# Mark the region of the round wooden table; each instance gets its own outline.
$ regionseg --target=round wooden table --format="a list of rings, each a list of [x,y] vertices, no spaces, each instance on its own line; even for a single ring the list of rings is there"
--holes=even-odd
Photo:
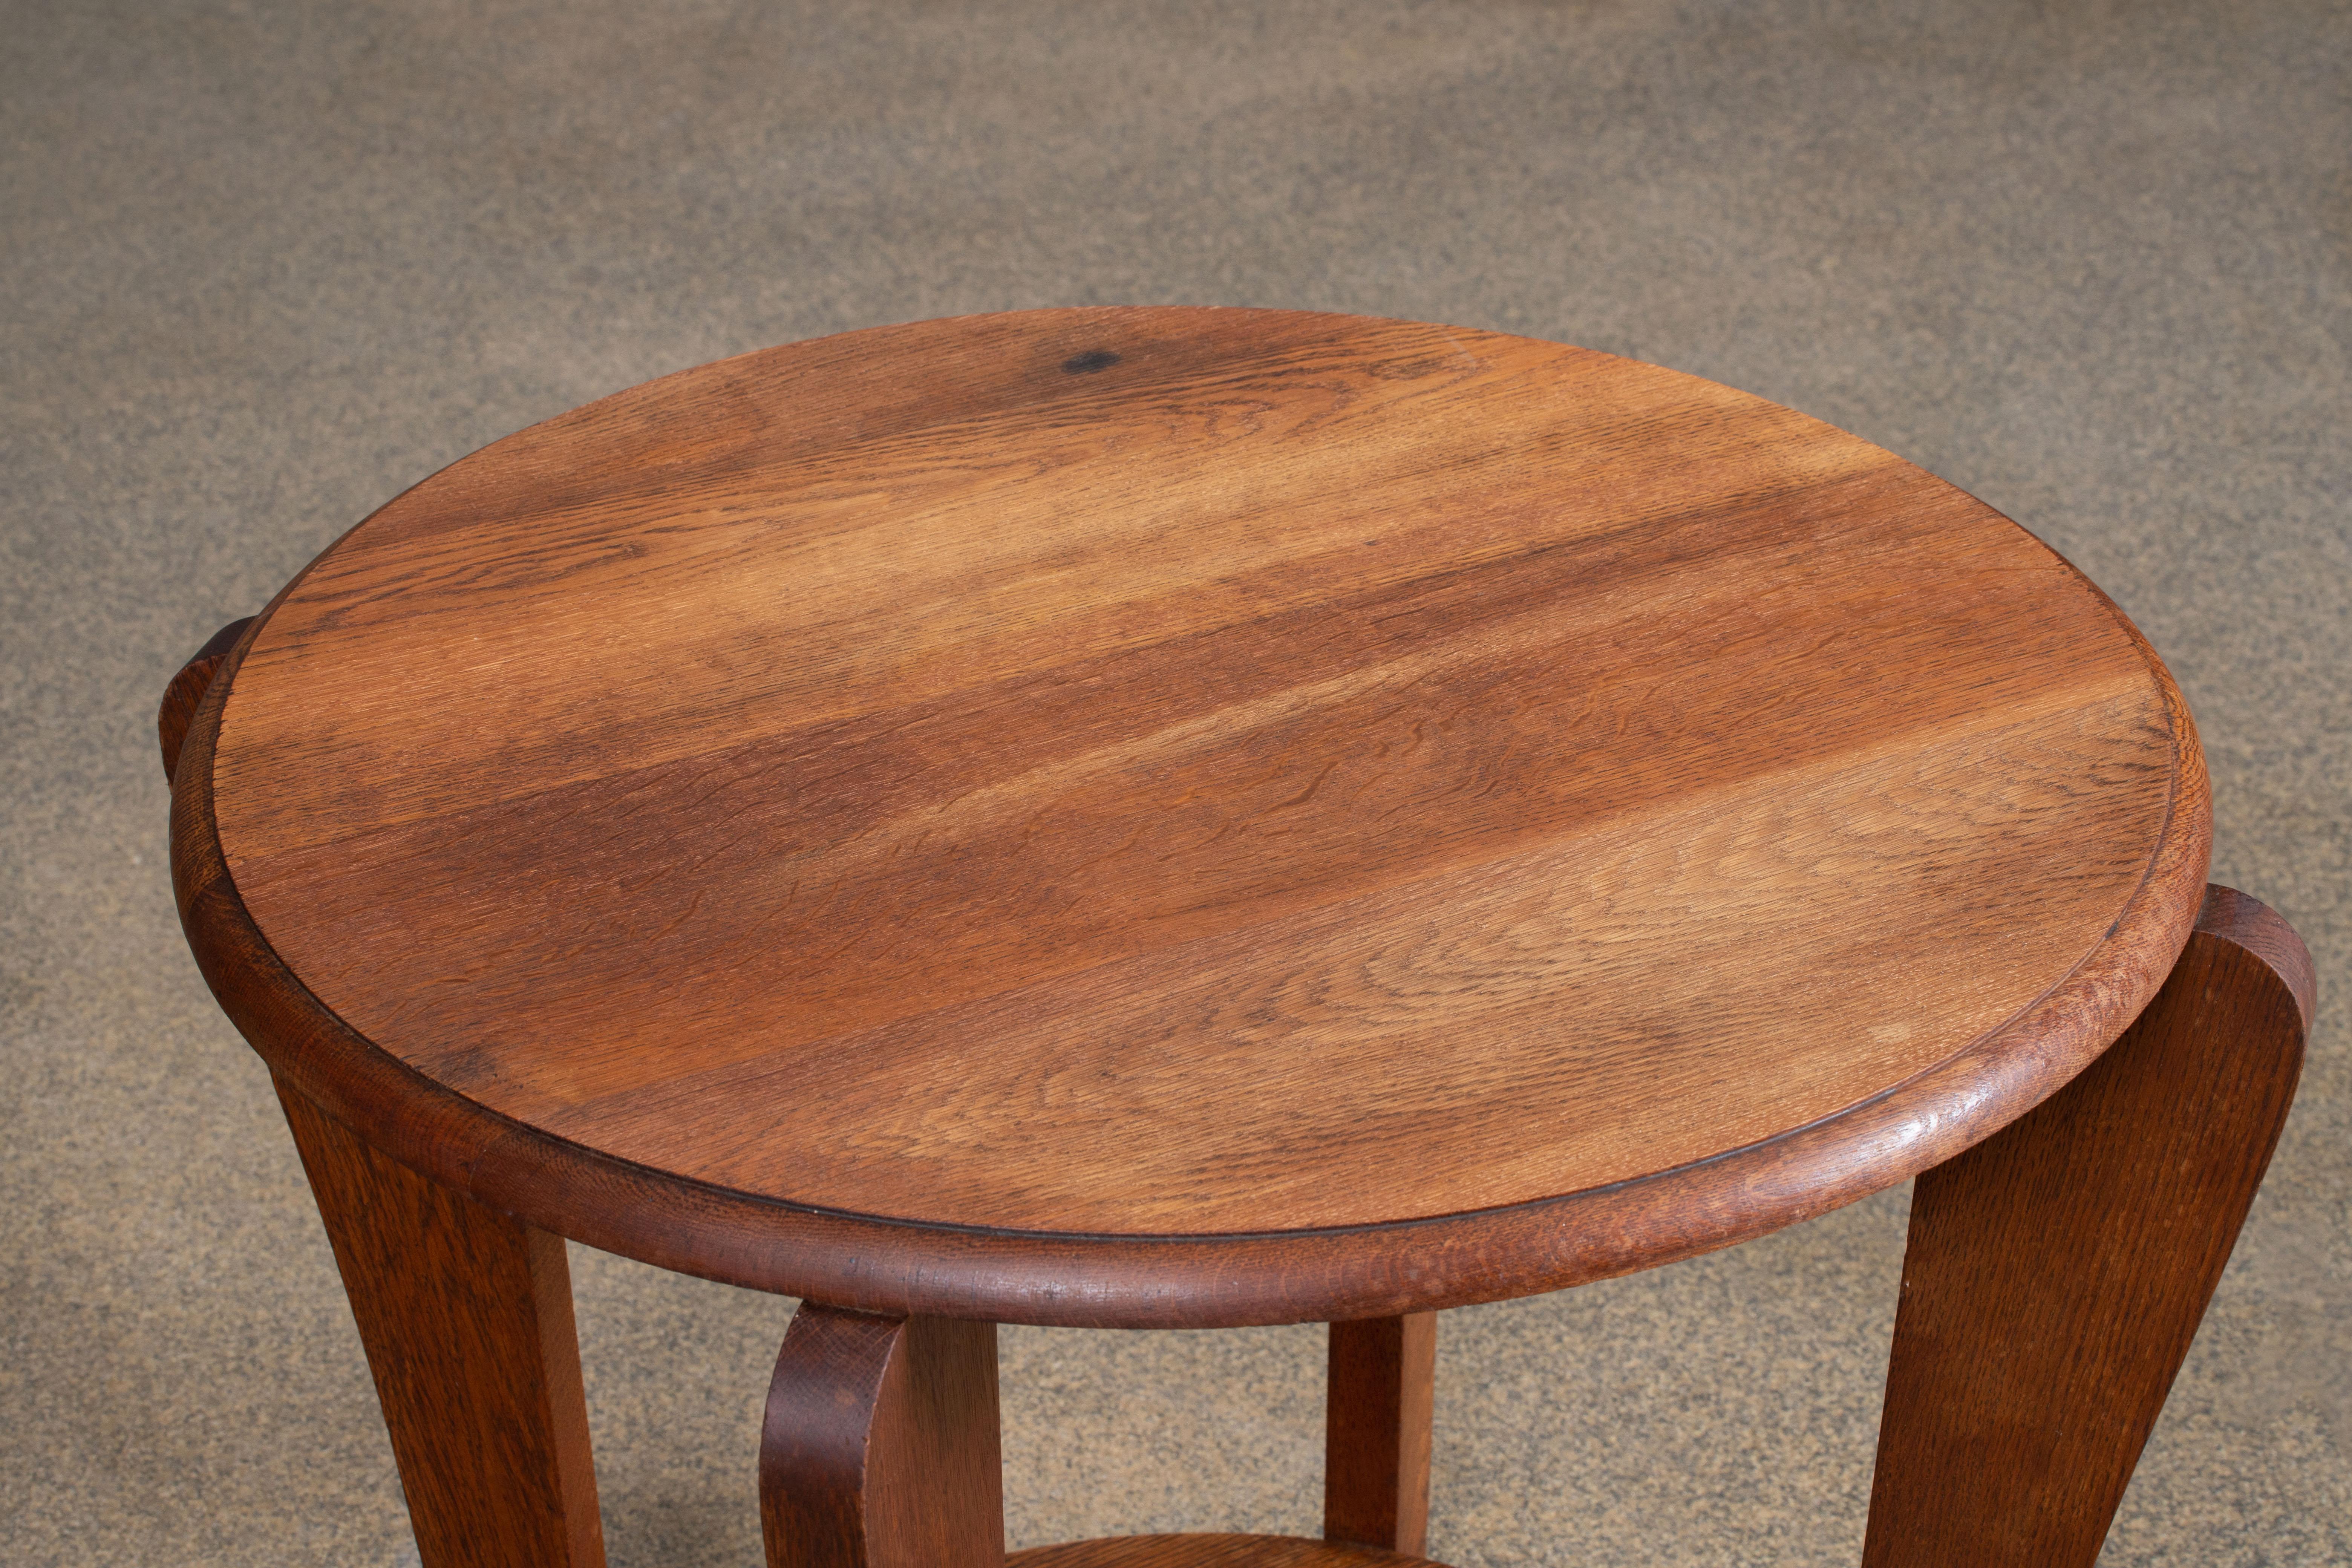
[[[1870,1563],[2089,1563],[2261,1176],[2300,1062],[2310,971],[2290,930],[2252,900],[2207,888],[2208,789],[2190,720],[2164,667],[2117,609],[2057,555],[1980,502],[1861,439],[1727,387],[1590,351],[1454,328],[1287,311],[1141,309],[1025,312],[861,331],[719,362],[621,394],[494,444],[385,505],[181,673],[163,714],[177,885],[189,941],[223,1005],[273,1070],[362,1329],[426,1564],[595,1563],[602,1555],[562,1238],[803,1300],[779,1355],[759,1464],[771,1562],[921,1568],[1003,1563],[993,1326],[1332,1323],[1326,1539],[1147,1537],[1018,1552],[1022,1564],[1374,1563],[1423,1550],[1434,1311],[1623,1274],[1758,1236],[1919,1173],[1866,1554]]]

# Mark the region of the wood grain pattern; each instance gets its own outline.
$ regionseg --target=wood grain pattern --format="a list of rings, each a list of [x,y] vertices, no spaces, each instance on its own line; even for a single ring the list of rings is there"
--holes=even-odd
[[[1005,1568],[1444,1568],[1423,1559],[1361,1546],[1291,1537],[1230,1534],[1180,1534],[1108,1538],[1029,1549],[1010,1555]]]
[[[2098,1558],[2110,1521],[2226,1262],[2274,1146],[2297,1082],[2312,1000],[2310,960],[2287,923],[2256,901],[2216,886],[2172,976],[2129,1032],[2074,1082],[1994,1138],[1920,1176],[1916,1192],[1864,1557],[1866,1568],[2088,1568]]]
[[[1002,1568],[1004,1553],[995,1330],[993,1324],[933,1319],[889,1319],[802,1304],[779,1354],[765,1412],[760,1461],[761,1511],[770,1568]]]
[[[280,1081],[279,1097],[324,1221],[376,1384],[424,1568],[601,1568],[604,1559],[564,1241],[427,1181],[369,1147]]]
[[[256,618],[248,616],[228,623],[217,630],[170,680],[159,707],[157,727],[164,774],[167,784],[174,775],[187,730],[204,693],[239,637]]]
[[[1436,1313],[1417,1313],[1401,1317],[1332,1323],[1329,1327],[1326,1436],[1324,1539],[1412,1553],[1422,1552],[1426,1543],[1436,1349]]]
[[[1900,1180],[2030,1108],[2092,1058],[2153,992],[2193,920],[2210,827],[2195,734],[2160,664],[2095,588],[1988,509],[1862,442],[1725,388],[1556,345],[1362,319],[1180,310],[1056,312],[859,333],[703,368],[511,437],[401,498],[289,585],[197,715],[175,800],[175,871],[191,942],[230,1015],[282,1072],[404,1159],[541,1223],[650,1262],[867,1310],[1129,1326],[1393,1315],[1596,1279],[1756,1235]],[[1096,348],[1120,357],[1098,374],[1058,368]]]

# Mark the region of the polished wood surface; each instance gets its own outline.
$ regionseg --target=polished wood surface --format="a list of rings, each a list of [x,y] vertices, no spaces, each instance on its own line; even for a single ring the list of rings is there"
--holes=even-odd
[[[1183,1534],[1108,1538],[1029,1549],[1011,1554],[1005,1568],[1444,1568],[1423,1559],[1361,1546],[1291,1537],[1230,1534]]]
[[[408,492],[329,552],[268,611],[196,717],[175,799],[174,864],[192,942],[229,1013],[282,1072],[400,1157],[535,1221],[651,1262],[866,1309],[1134,1326],[1389,1315],[1578,1282],[1742,1239],[1900,1180],[2023,1112],[2091,1060],[2156,988],[2192,920],[2210,831],[2194,731],[2156,658],[2095,589],[1990,510],[1864,442],[1725,387],[1556,344],[1363,319],[1213,310],[1101,310],[930,322],[769,351],[656,383],[509,438]]]
[[[281,1082],[278,1094],[330,1237],[377,1389],[424,1568],[602,1568],[604,1559],[564,1242],[423,1178],[372,1149]]]
[[[1324,1536],[1327,1540],[1370,1545],[1408,1553],[1423,1551],[1427,1528],[1436,1349],[1436,1313],[1416,1313],[1402,1317],[1331,1323],[1328,1360]]]
[[[2222,1269],[2273,1149],[2297,1082],[2312,1005],[2312,967],[2298,938],[2271,910],[2228,889],[2215,888],[2173,975],[2130,1031],[2074,1082],[1994,1138],[1921,1176],[1916,1184],[1864,1555],[1865,1568],[2090,1568]]]
[[[1004,1551],[995,1327],[982,1322],[877,1317],[803,1303],[794,1316],[777,1360],[765,1411],[759,1466],[761,1517],[770,1568],[1003,1568]]]

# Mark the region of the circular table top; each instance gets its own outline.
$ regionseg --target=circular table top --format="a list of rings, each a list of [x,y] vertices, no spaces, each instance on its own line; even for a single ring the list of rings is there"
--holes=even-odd
[[[1727,387],[1586,350],[1459,329],[1311,313],[1138,308],[1016,313],[861,331],[739,357],[627,391],[496,443],[398,497],[321,555],[263,615],[207,695],[178,779],[175,853],[192,938],[231,1011],[280,1074],[397,1156],[548,1227],[673,1267],[850,1305],[1066,1322],[1207,1322],[1364,1315],[1546,1289],[1734,1241],[1888,1184],[1992,1131],[2079,1071],[2154,992],[2194,919],[2210,830],[2195,736],[2168,675],[2121,614],[2062,559],[1980,502],[1855,437]]]

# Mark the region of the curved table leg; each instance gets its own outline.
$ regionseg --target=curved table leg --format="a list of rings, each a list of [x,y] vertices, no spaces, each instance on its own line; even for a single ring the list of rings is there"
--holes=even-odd
[[[221,626],[173,678],[159,706],[157,723],[163,765],[167,784],[174,778],[179,755],[199,703],[222,663],[254,617],[246,616]]]
[[[1356,1543],[1417,1556],[1425,1548],[1432,1432],[1436,1314],[1427,1311],[1393,1318],[1332,1323],[1329,1328],[1324,1539]]]
[[[332,1245],[381,1399],[424,1568],[601,1568],[604,1562],[564,1241],[423,1178],[362,1142],[281,1081],[278,1090]]]
[[[771,1568],[1003,1568],[1004,1558],[995,1327],[992,1323],[866,1315],[804,1302],[793,1320],[779,1354],[766,1406],[759,1463],[762,1525]]]
[[[2297,1080],[2312,1003],[2310,961],[2291,928],[2261,903],[2216,886],[2167,984],[2124,1036],[2074,1082],[2009,1129],[1917,1179],[1864,1556],[1865,1568],[2089,1568],[2194,1334],[2274,1147]]]

